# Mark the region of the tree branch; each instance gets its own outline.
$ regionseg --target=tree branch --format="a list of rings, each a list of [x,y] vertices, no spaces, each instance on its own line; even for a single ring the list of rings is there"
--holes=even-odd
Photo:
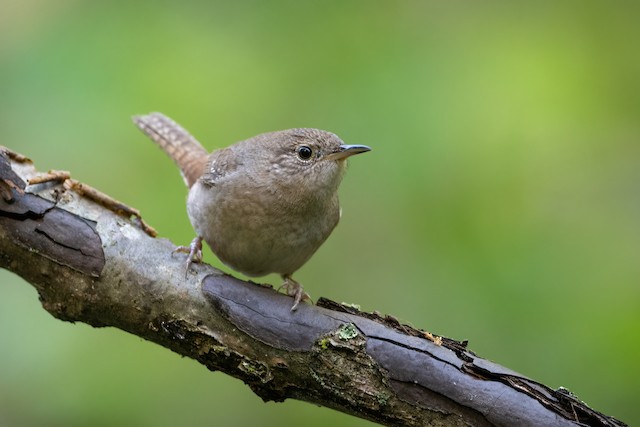
[[[49,181],[27,186],[26,182],[38,174],[29,160],[0,147],[0,266],[18,274],[37,289],[44,308],[60,320],[85,322],[96,327],[111,326],[130,332],[202,363],[211,370],[219,370],[242,380],[266,402],[293,398],[332,408],[386,425],[517,426],[624,426],[622,422],[591,409],[565,389],[555,390],[477,356],[463,343],[414,329],[395,320],[322,299],[315,306],[304,304],[295,312],[290,311],[291,299],[259,284],[239,280],[207,265],[195,265],[185,280],[182,258],[171,254],[175,247],[167,240],[153,238],[137,212],[117,204],[115,212],[106,208],[109,199],[80,190],[78,186]]]

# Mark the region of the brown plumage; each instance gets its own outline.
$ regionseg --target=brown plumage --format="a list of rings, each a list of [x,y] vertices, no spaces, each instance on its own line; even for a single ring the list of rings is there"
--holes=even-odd
[[[345,170],[347,157],[370,150],[365,146],[345,145],[335,134],[317,129],[302,128],[265,133],[216,151],[208,155],[200,143],[176,123],[159,113],[134,118],[135,123],[161,147],[165,150],[180,168],[186,183],[190,188],[187,204],[188,215],[198,236],[191,245],[189,260],[198,259],[200,239],[204,239],[221,261],[235,270],[250,276],[261,276],[271,273],[278,273],[284,278],[284,287],[295,299],[293,310],[306,295],[299,284],[290,277],[307,261],[326,239],[338,223],[340,212],[337,191]]]

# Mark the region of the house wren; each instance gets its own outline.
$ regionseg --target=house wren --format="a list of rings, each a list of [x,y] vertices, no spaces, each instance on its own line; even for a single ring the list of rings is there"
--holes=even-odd
[[[174,121],[159,113],[133,117],[136,125],[168,154],[178,166],[189,189],[187,212],[197,236],[189,246],[177,249],[190,253],[187,260],[187,271],[192,261],[201,261],[202,238],[224,264],[248,276],[261,276],[271,273],[279,273],[284,281],[282,286],[294,300],[292,310],[296,309],[301,300],[308,298],[301,285],[291,277],[315,252],[328,237],[339,221],[340,213],[337,190],[345,171],[347,157],[371,150],[365,145],[346,145],[335,134],[322,130],[306,128],[292,129],[262,134],[215,151],[209,154],[196,139]]]

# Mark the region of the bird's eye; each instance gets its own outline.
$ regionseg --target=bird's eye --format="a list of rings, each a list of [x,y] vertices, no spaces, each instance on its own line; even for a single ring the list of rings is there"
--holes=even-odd
[[[313,153],[312,149],[308,146],[304,145],[302,145],[297,148],[297,153],[299,158],[303,160],[307,160],[311,158]]]

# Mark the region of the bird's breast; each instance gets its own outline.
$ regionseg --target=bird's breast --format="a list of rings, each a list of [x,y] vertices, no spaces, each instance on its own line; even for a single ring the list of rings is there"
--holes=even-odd
[[[198,235],[202,237],[221,260],[230,267],[249,276],[260,276],[270,273],[291,274],[303,265],[326,239],[337,224],[339,217],[339,209],[337,195],[328,198],[306,197],[301,193],[283,192],[273,188],[259,188],[247,186],[222,185],[210,186],[197,182],[191,189],[188,199],[188,213],[192,224]]]

